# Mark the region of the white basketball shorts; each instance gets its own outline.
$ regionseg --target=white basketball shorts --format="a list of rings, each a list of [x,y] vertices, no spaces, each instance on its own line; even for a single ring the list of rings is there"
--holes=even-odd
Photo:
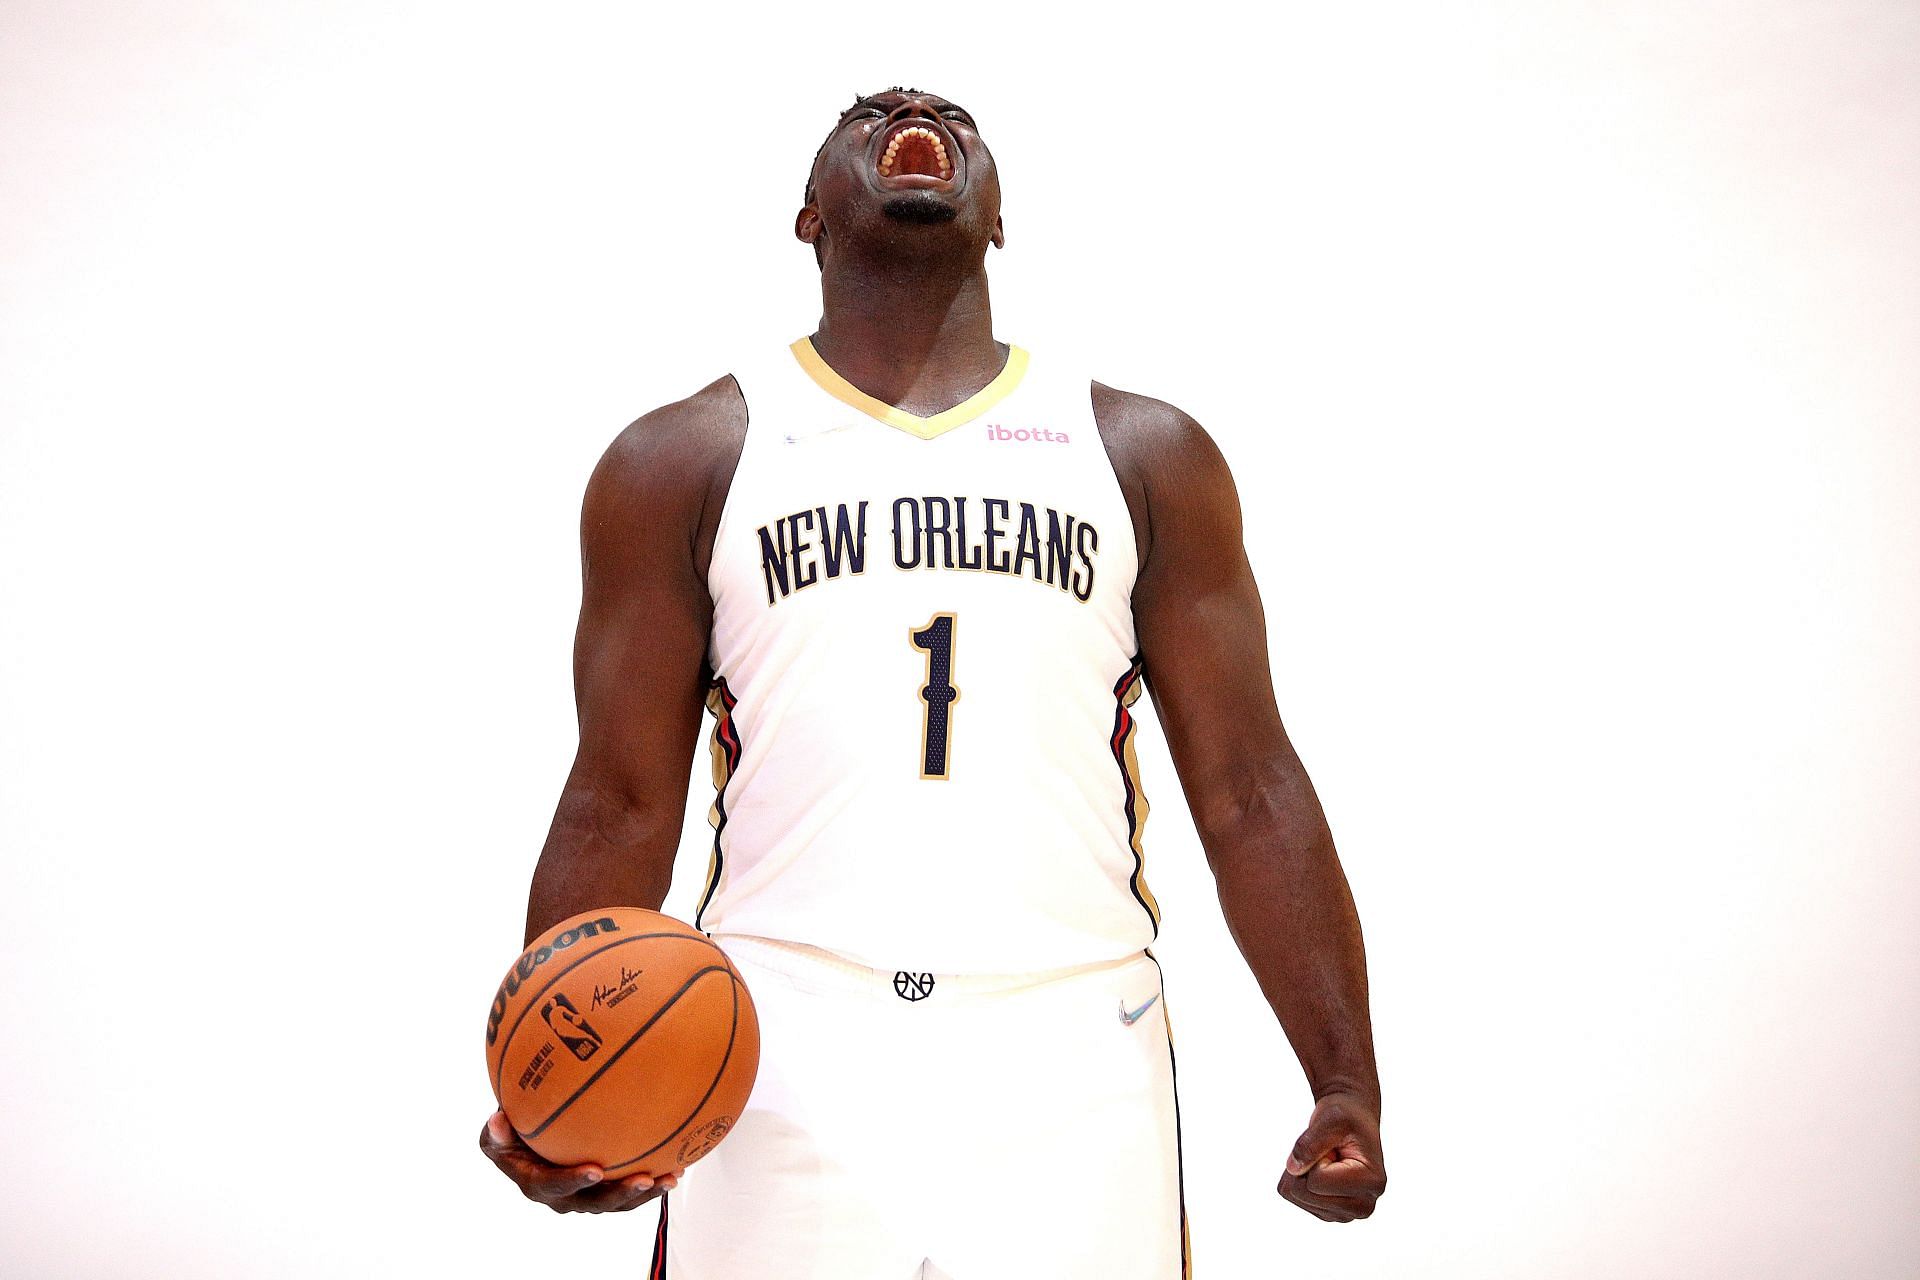
[[[650,1280],[1183,1280],[1189,1274],[1173,1064],[1158,962],[1145,952],[1111,962],[1028,975],[933,975],[872,970],[825,950],[747,936],[715,935],[746,981],[760,1019],[763,1050],[756,1087],[734,1130],[664,1198]]]

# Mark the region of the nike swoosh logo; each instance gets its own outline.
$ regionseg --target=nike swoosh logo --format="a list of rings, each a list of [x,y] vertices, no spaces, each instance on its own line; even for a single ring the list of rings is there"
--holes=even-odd
[[[1119,1015],[1121,1022],[1125,1025],[1130,1026],[1137,1022],[1160,997],[1156,994],[1132,1012],[1128,1012],[1123,1001],[1120,1006]]]

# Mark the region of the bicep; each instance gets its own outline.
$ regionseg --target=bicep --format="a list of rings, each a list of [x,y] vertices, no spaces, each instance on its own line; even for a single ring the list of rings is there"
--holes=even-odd
[[[580,734],[574,777],[624,805],[659,801],[677,809],[684,804],[689,765],[704,703],[711,605],[706,586],[693,563],[692,536],[699,514],[699,479],[661,453],[667,442],[621,442],[603,459],[588,487],[582,521],[583,592],[574,650],[575,691]]]
[[[1304,779],[1277,709],[1269,661],[1264,607],[1245,548],[1241,508],[1229,464],[1200,425],[1178,414],[1177,426],[1152,456],[1148,485],[1152,538],[1134,593],[1134,610],[1148,688],[1201,836],[1220,830],[1254,805],[1289,792]]]

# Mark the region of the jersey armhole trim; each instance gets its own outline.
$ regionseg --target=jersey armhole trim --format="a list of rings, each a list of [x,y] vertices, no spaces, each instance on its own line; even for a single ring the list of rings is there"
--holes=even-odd
[[[717,602],[718,597],[715,585],[715,572],[721,560],[721,551],[730,516],[733,510],[741,476],[747,470],[748,454],[752,446],[752,410],[746,384],[737,373],[729,371],[728,377],[733,381],[742,403],[743,421],[740,452],[735,462],[733,473],[728,479],[727,490],[716,525],[706,573],[706,585],[710,600]]]

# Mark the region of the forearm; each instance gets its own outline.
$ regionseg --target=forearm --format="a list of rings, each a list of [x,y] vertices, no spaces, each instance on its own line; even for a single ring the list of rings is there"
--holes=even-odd
[[[526,941],[558,921],[583,912],[614,905],[659,909],[668,891],[683,818],[685,795],[641,800],[575,776],[567,782],[532,880],[528,904]]]
[[[1316,1099],[1336,1091],[1366,1098],[1378,1112],[1380,1091],[1371,1032],[1364,947],[1356,906],[1317,801],[1303,775],[1299,784],[1267,793],[1203,835],[1228,927],[1296,1053]]]

